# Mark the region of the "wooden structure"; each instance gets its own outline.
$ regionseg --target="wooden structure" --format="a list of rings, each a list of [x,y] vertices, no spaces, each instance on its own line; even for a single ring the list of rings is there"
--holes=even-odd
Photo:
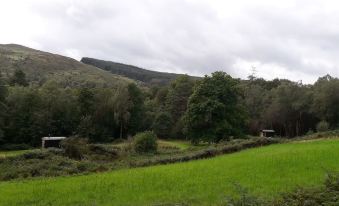
[[[65,139],[67,138],[65,137],[43,137],[42,140],[42,148],[51,148],[49,147],[59,148],[61,147],[60,142]]]
[[[265,130],[261,130],[260,135],[260,137],[274,137],[275,133],[275,131],[273,130],[263,129]]]

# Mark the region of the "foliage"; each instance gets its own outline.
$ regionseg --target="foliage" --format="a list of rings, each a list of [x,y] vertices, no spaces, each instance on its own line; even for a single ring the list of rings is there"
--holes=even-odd
[[[8,94],[8,91],[5,85],[5,83],[2,78],[0,73],[0,145],[4,144],[5,142],[3,138],[4,138],[4,117],[6,113],[7,108],[6,103],[6,98]]]
[[[77,173],[92,172],[103,170],[105,167],[96,163],[92,161],[77,161],[66,157],[62,155],[61,151],[45,150],[47,151],[37,151],[25,153],[18,156],[8,157],[0,160],[0,180],[4,181],[5,180],[28,178],[42,176],[49,177],[53,177],[57,176],[77,174]]]
[[[157,144],[157,139],[156,135],[152,132],[151,131],[147,131],[145,132],[139,133],[134,136],[133,144],[134,146],[134,150],[139,153],[155,153],[157,150],[158,145]]]
[[[324,132],[328,130],[329,128],[329,124],[325,121],[320,121],[316,126],[317,132]]]
[[[141,130],[147,129],[147,125],[146,127],[143,122],[143,117],[144,119],[145,115],[144,95],[139,87],[135,84],[129,84],[127,88],[131,103],[132,104],[130,108],[130,117],[128,123],[128,131],[130,135],[134,135],[138,132],[143,131]]]
[[[339,188],[339,175],[335,173],[329,173],[324,184],[324,186],[320,187],[301,187],[292,192],[286,193],[279,199],[270,205],[277,206],[301,206],[305,205],[309,206],[328,205],[328,206],[333,205],[333,206],[338,204]]]
[[[183,133],[184,124],[182,119],[187,109],[188,100],[191,95],[193,91],[194,81],[190,79],[188,75],[183,75],[181,76],[180,76],[171,83],[169,87],[168,92],[166,96],[165,109],[170,115],[171,113],[172,123],[173,121],[174,125],[172,128],[171,135],[169,135],[173,138],[178,138],[184,136]]]
[[[72,159],[76,159],[79,160],[84,158],[84,155],[88,153],[89,152],[88,143],[87,139],[75,137],[69,137],[71,138],[67,138],[61,141],[61,146],[64,151],[66,156]]]
[[[209,76],[205,76],[197,85],[194,89],[194,91],[188,102],[188,107],[185,119],[186,119],[187,135],[194,142],[198,142],[202,140],[210,142],[216,142],[222,139],[227,139],[233,136],[240,137],[244,126],[244,115],[240,106],[239,105],[239,100],[240,92],[237,86],[239,82],[223,72],[216,72]]]
[[[166,112],[162,112],[158,114],[155,119],[152,127],[157,136],[161,137],[162,138],[169,138],[171,134],[172,126],[173,125],[172,118],[170,114]]]
[[[9,84],[12,86],[16,85],[21,86],[28,86],[28,83],[26,79],[26,75],[22,70],[16,69],[14,72],[13,76],[9,79]]]
[[[120,139],[123,138],[123,132],[127,127],[127,125],[130,119],[131,115],[130,111],[133,105],[133,103],[130,98],[129,91],[128,93],[128,88],[124,87],[119,87],[115,94],[113,101],[114,107],[114,116],[117,124],[120,125],[120,133],[119,137]]]

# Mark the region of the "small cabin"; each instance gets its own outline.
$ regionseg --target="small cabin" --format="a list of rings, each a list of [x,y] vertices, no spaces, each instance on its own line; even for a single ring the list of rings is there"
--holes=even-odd
[[[261,130],[260,135],[260,137],[274,137],[275,133],[275,131],[273,130],[263,129],[265,130]]]
[[[61,148],[61,145],[60,144],[62,140],[66,139],[66,137],[43,137],[42,140],[42,148],[52,148],[50,147],[57,148]]]

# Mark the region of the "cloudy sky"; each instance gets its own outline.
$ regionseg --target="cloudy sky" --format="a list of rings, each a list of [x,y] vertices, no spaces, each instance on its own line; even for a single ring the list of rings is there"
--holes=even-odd
[[[270,79],[277,77],[312,83],[319,77],[328,74],[339,77],[339,2],[335,0],[276,0],[141,0],[6,0],[0,0],[0,43],[16,43],[43,50],[68,56],[78,59],[85,56],[131,64],[154,70],[202,75],[211,73],[216,70],[223,70],[235,77],[246,78],[251,72],[251,68],[255,66],[258,76]]]

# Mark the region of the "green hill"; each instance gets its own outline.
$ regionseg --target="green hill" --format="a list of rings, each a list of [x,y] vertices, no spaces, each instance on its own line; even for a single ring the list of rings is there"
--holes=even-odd
[[[95,66],[104,70],[109,71],[114,74],[121,75],[144,83],[148,85],[164,85],[168,84],[173,80],[177,78],[180,74],[153,71],[141,68],[135,66],[118,63],[109,61],[100,60],[92,58],[85,57],[80,60],[84,63]],[[196,79],[199,77],[193,77],[192,78]]]
[[[84,86],[95,87],[93,86],[102,87],[116,87],[116,85],[134,81],[127,78],[119,76],[92,66],[80,62],[71,58],[55,54],[40,51],[19,45],[11,44],[0,44],[0,70],[3,77],[6,78],[10,77],[16,69],[20,69],[24,71],[30,83],[37,84],[42,84],[49,80],[53,80],[66,87],[79,87]]]
[[[93,174],[85,176],[65,177],[6,182],[0,182],[0,205],[8,206],[23,205],[27,206],[32,205],[98,205],[171,205],[165,203],[186,203],[190,205],[219,205],[227,195],[232,195],[237,184],[247,188],[256,195],[266,198],[274,197],[282,192],[291,190],[298,186],[307,186],[320,185],[325,178],[326,171],[339,170],[339,139],[304,141],[285,144],[281,144],[247,150],[237,153],[225,155],[210,159],[175,164],[132,169],[128,169],[101,174]]]

